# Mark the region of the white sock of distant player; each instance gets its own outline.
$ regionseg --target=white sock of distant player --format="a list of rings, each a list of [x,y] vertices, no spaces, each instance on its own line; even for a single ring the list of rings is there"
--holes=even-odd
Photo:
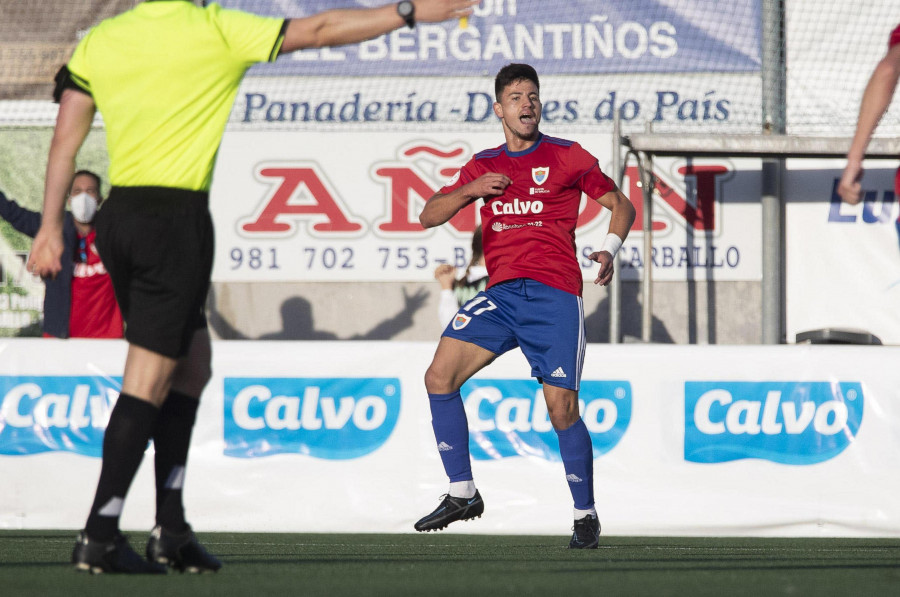
[[[574,520],[579,520],[587,516],[587,515],[591,515],[596,518],[598,517],[596,509],[592,508],[588,510],[582,510],[575,508],[573,510],[574,516]]]
[[[469,480],[467,481],[451,482],[449,491],[448,493],[450,497],[461,498],[471,498],[475,496],[476,488],[473,480]]]

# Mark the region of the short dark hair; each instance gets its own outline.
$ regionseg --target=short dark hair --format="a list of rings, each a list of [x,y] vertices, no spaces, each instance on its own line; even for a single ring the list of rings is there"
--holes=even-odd
[[[86,175],[94,178],[98,188],[98,192],[101,192],[102,188],[102,180],[100,176],[94,172],[86,169],[78,170],[73,176],[72,181],[79,176]]]
[[[527,64],[512,63],[503,67],[498,73],[495,79],[495,97],[498,102],[503,91],[508,85],[521,80],[527,80],[533,82],[539,91],[540,86],[538,76],[536,70],[531,66]]]

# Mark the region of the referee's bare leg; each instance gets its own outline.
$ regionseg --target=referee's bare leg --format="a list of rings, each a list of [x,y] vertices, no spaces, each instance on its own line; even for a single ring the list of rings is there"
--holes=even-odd
[[[163,406],[171,390],[178,392],[198,400],[211,375],[211,344],[208,330],[204,328],[195,332],[187,355],[179,359],[174,359],[130,343],[124,371],[122,392],[148,402],[159,408]]]

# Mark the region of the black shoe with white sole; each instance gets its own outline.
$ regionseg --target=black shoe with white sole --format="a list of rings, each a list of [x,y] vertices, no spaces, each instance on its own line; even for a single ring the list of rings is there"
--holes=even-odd
[[[573,529],[573,534],[569,546],[570,549],[598,549],[600,532],[600,523],[596,516],[588,515],[583,518],[575,521]]]

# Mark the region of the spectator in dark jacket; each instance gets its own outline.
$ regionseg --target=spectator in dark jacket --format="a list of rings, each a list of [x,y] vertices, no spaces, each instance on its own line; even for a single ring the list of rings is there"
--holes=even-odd
[[[109,276],[98,255],[94,243],[95,233],[93,223],[95,213],[102,202],[100,177],[91,171],[81,170],[74,175],[67,202],[69,210],[65,215],[63,230],[64,249],[62,259],[62,270],[54,279],[46,278],[42,330],[45,337],[70,338],[123,338],[123,323]],[[18,231],[33,238],[40,227],[42,214],[22,207],[0,192],[0,216]]]

